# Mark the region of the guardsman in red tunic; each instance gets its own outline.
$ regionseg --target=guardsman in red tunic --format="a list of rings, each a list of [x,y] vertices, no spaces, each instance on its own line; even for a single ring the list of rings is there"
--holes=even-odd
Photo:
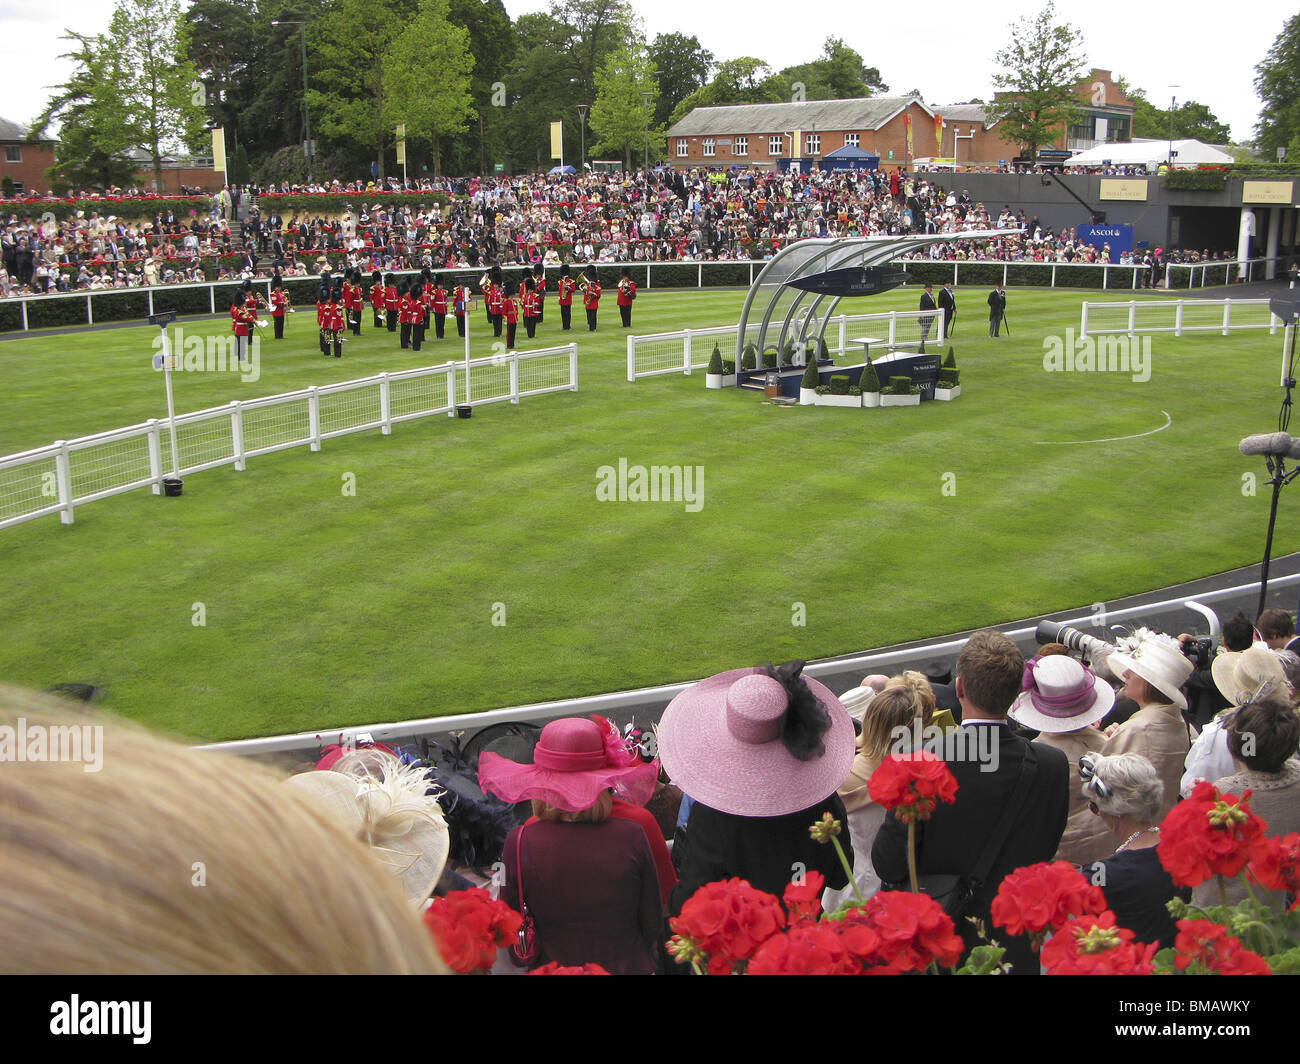
[[[632,303],[636,296],[636,286],[631,278],[629,269],[625,267],[622,271],[622,275],[619,282],[616,302],[619,308],[623,327],[628,329],[631,325],[631,317]]]
[[[238,290],[232,299],[231,310],[232,330],[236,340],[236,351],[238,361],[242,363],[248,357],[249,339],[252,329],[251,318],[242,293]]]
[[[267,304],[259,294],[254,291],[250,280],[245,280],[243,284],[244,305],[250,312],[249,321],[255,324],[258,320],[258,310],[266,308]]]
[[[327,333],[334,358],[342,358],[342,346],[346,324],[345,319],[345,311],[342,305],[342,289],[337,287],[331,293],[330,298],[325,309],[325,329]]]
[[[595,265],[587,267],[586,276],[580,286],[583,294],[583,304],[586,311],[589,331],[595,331],[597,326],[597,315],[601,293],[601,288]]]
[[[466,326],[466,311],[470,298],[470,292],[468,286],[461,284],[456,284],[453,289],[452,295],[454,315],[456,319],[457,335],[464,338]]]
[[[289,300],[284,290],[281,277],[277,274],[273,280],[270,299],[271,314],[273,321],[274,339],[284,339],[284,321],[286,312],[289,308]]]
[[[384,316],[386,305],[386,289],[380,272],[376,270],[372,274],[372,284],[370,290],[370,299],[374,316],[374,325],[376,329],[384,327]]]
[[[327,327],[329,292],[328,286],[322,281],[316,304],[318,330],[322,354],[327,358],[330,354],[330,344]]]
[[[576,283],[570,275],[570,266],[566,263],[561,266],[560,276],[557,286],[558,297],[557,302],[560,309],[562,331],[569,331],[571,327],[571,311],[573,296],[576,287]]]
[[[361,330],[361,319],[363,303],[363,292],[359,272],[348,272],[346,281],[343,287],[343,303],[346,314],[347,323],[354,335],[360,336]]]
[[[386,277],[385,304],[388,331],[395,332],[398,324],[400,303],[400,299],[395,276],[391,273]]]
[[[493,267],[494,276],[489,282],[485,292],[485,300],[488,310],[488,315],[493,327],[495,337],[500,337],[502,333],[503,314],[506,297],[506,288],[504,283],[500,278],[500,267]]]
[[[400,328],[400,348],[405,349],[410,348],[413,318],[411,307],[413,301],[410,296],[407,282],[404,279],[398,287],[398,317]]]
[[[506,293],[503,298],[503,312],[506,328],[506,346],[508,351],[514,350],[518,316],[518,303],[513,294],[513,286],[505,285],[502,290]]]
[[[526,275],[524,281],[524,292],[521,298],[521,311],[527,335],[530,339],[535,337],[535,333],[538,316],[538,297],[533,278]]]
[[[544,266],[539,262],[533,268],[533,278],[534,290],[537,296],[537,304],[536,321],[538,325],[542,324],[544,317],[544,308],[546,292],[546,284]]]
[[[440,276],[435,275],[434,283],[430,295],[430,306],[435,327],[436,338],[440,339],[444,338],[445,319],[448,311],[448,292],[443,284]]]

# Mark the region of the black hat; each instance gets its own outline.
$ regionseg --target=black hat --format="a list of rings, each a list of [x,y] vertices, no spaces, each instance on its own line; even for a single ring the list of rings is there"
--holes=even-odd
[[[371,275],[372,283],[382,283],[382,273],[378,270],[374,270]]]
[[[560,272],[561,276],[570,276],[570,268],[568,263],[564,263],[561,265]]]
[[[271,285],[272,289],[281,289],[283,285],[281,276],[277,273],[272,280]]]

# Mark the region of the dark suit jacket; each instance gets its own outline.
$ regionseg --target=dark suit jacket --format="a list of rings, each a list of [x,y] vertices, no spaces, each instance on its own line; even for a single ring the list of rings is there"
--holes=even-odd
[[[948,288],[942,288],[938,295],[938,306],[946,311],[947,317],[951,318],[955,310],[955,296]]]
[[[969,874],[978,861],[1014,791],[1029,744],[1012,733],[1006,725],[973,721],[959,729],[992,729],[997,742],[997,770],[985,772],[975,756],[977,748],[994,749],[988,742],[957,745],[947,765],[957,779],[958,791],[954,804],[940,804],[929,820],[916,825],[917,874]],[[1037,770],[1030,792],[986,882],[977,890],[964,915],[982,920],[991,936],[1007,948],[1005,959],[1013,964],[1017,973],[1038,973],[1037,961],[1025,938],[1012,938],[989,924],[989,907],[1003,878],[1016,868],[1052,859],[1065,829],[1069,805],[1069,761],[1061,750],[1035,743]],[[883,883],[907,883],[907,827],[890,813],[877,834],[872,851],[873,864]],[[967,949],[981,942],[968,920],[956,922]]]
[[[923,291],[920,300],[919,309],[923,311],[933,310],[937,309],[937,305],[931,292]]]

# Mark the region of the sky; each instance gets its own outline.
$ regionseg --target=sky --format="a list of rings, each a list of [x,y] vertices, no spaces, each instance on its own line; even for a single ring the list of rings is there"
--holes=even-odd
[[[694,36],[720,60],[754,55],[776,69],[816,59],[827,36],[839,36],[880,72],[892,95],[918,90],[929,105],[991,98],[995,54],[1005,44],[1009,25],[1021,16],[1032,16],[1043,6],[1036,0],[998,5],[995,15],[968,0],[931,0],[922,7],[907,4],[847,5],[840,0],[804,0],[796,5],[756,0],[742,6],[686,0],[632,0],[649,38],[672,31]],[[1168,17],[1173,5],[1133,3],[1129,0],[1059,0],[1056,14],[1082,31],[1088,66],[1106,69],[1143,90],[1156,106],[1167,107],[1170,97],[1204,103],[1229,126],[1236,141],[1251,138],[1260,104],[1253,89],[1255,70],[1287,20],[1297,13],[1293,0],[1255,0],[1244,18]],[[59,58],[69,45],[58,38],[68,29],[93,35],[106,29],[114,5],[108,0],[65,0],[47,5],[31,0],[0,0],[0,116],[26,125],[44,108],[53,87],[69,77],[73,65]],[[548,0],[504,0],[511,17],[548,8]]]

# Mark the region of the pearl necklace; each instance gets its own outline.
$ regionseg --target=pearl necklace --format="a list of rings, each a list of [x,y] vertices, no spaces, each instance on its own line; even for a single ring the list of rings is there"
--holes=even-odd
[[[1119,848],[1115,852],[1117,854],[1125,851],[1131,843],[1144,833],[1151,831],[1159,833],[1159,826],[1140,829],[1129,836]]]

